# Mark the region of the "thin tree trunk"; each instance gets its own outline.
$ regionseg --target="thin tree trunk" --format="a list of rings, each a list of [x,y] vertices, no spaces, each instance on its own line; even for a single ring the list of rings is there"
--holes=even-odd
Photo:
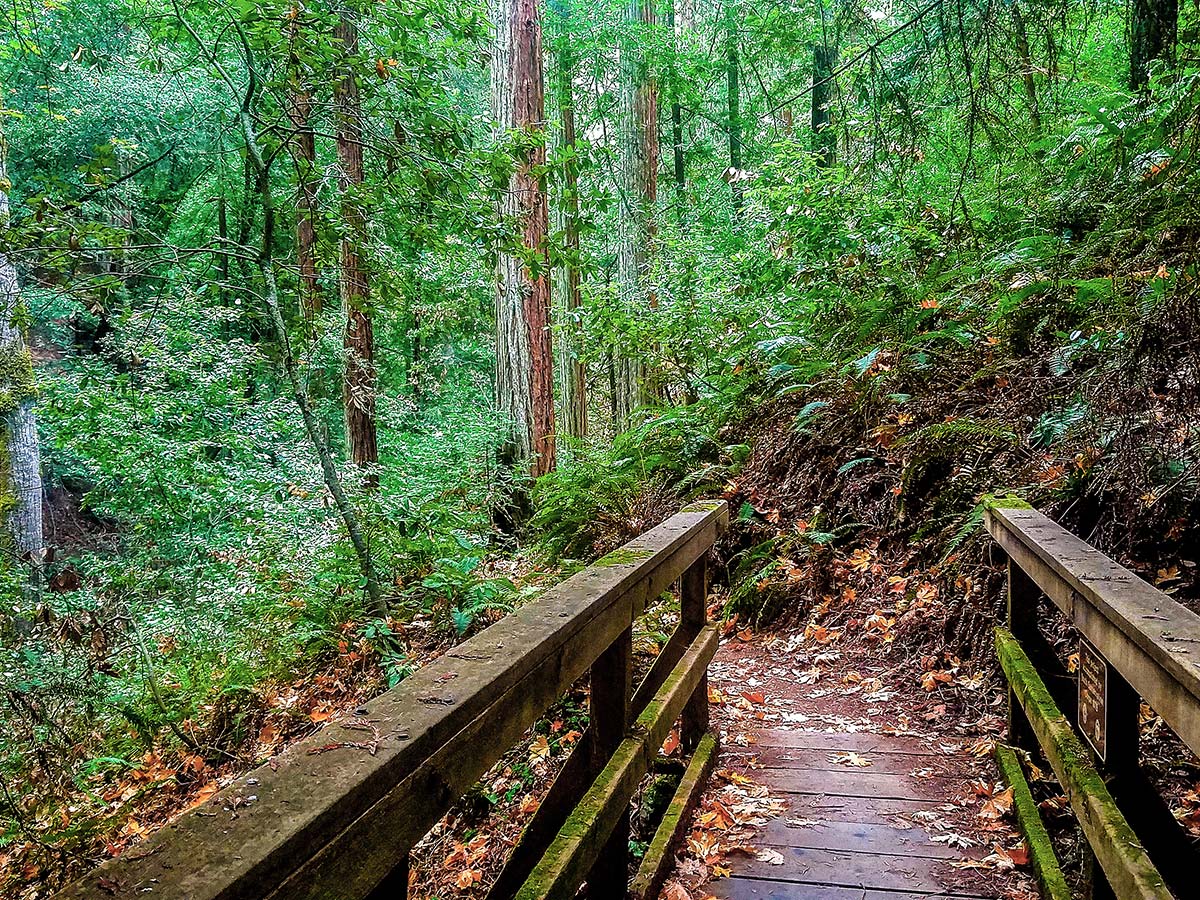
[[[323,308],[315,251],[317,191],[315,176],[316,147],[315,134],[311,121],[313,106],[312,91],[303,73],[297,44],[300,34],[301,6],[297,3],[292,6],[288,37],[289,45],[288,115],[294,129],[289,147],[292,155],[296,185],[296,207],[295,238],[301,316],[309,329]]]
[[[735,214],[740,213],[744,198],[744,190],[741,176],[743,167],[742,152],[742,127],[740,109],[739,41],[737,11],[735,5],[736,0],[725,0],[724,18],[726,49],[729,160],[729,177]]]
[[[1038,97],[1034,74],[1034,70],[1025,21],[1018,0],[1013,0],[1011,7],[1011,14],[1015,35],[1015,40],[1019,63],[1021,67],[1021,78],[1029,110],[1031,129],[1035,137],[1041,137],[1042,127]]]
[[[822,42],[813,45],[813,79],[811,120],[813,152],[817,154],[820,165],[828,167],[836,162],[836,132],[832,126],[831,107],[834,90],[834,73],[836,69],[838,53],[836,46]]]
[[[1173,63],[1178,31],[1178,0],[1131,0],[1130,43],[1130,86],[1134,91],[1145,88],[1149,78],[1148,64],[1161,58],[1169,64]]]
[[[559,11],[558,60],[558,101],[561,116],[562,144],[566,154],[561,210],[566,261],[559,269],[561,301],[565,321],[573,326],[578,324],[581,305],[581,288],[578,256],[580,247],[578,177],[574,99],[575,60],[570,43],[569,22],[571,13],[570,0],[562,0],[554,8]],[[588,432],[586,373],[582,362],[568,340],[562,340],[559,347],[563,426],[567,435],[579,440],[586,439]]]
[[[0,489],[1,506],[8,506],[8,526],[18,558],[30,561],[29,584],[32,594],[36,594],[40,581],[43,551],[42,496],[39,443],[34,408],[36,389],[32,360],[21,323],[21,294],[16,264],[4,250],[0,248],[0,415],[4,416],[6,428],[5,463],[10,498],[3,497],[8,491]],[[7,149],[0,116],[0,235],[9,227],[10,211],[8,192]]]
[[[496,41],[492,74],[492,109],[501,137],[517,131],[536,139],[524,140],[507,188],[500,198],[499,209],[502,222],[516,226],[525,249],[537,262],[533,268],[512,253],[501,251],[498,260],[496,306],[496,401],[499,412],[509,423],[509,436],[500,456],[505,463],[526,468],[535,478],[555,468],[555,443],[553,350],[550,328],[550,273],[546,242],[549,214],[547,194],[542,190],[535,170],[545,165],[545,144],[540,138],[545,126],[541,23],[537,0],[496,0]]]
[[[357,466],[368,470],[364,483],[369,487],[376,487],[378,476],[373,470],[378,462],[376,419],[377,374],[374,362],[373,324],[370,307],[368,275],[360,252],[365,233],[365,216],[359,194],[364,178],[361,108],[354,59],[358,52],[358,31],[350,10],[344,9],[335,30],[335,37],[341,42],[344,58],[334,89],[337,123],[336,140],[342,198],[341,208],[344,230],[340,250],[340,293],[346,320],[344,339],[345,369],[343,397],[349,459]]]
[[[219,293],[221,306],[227,308],[230,304],[229,296],[230,280],[229,253],[228,204],[223,185],[219,185],[220,192],[217,198],[217,217],[219,250],[217,260],[220,283]]]
[[[618,257],[618,281],[621,299],[632,314],[657,308],[657,297],[649,282],[653,249],[656,233],[657,174],[659,157],[659,143],[657,121],[657,86],[651,77],[643,52],[638,44],[644,31],[655,24],[654,0],[630,0],[627,17],[635,34],[622,49],[624,108],[627,129],[623,144],[625,182],[622,193],[622,241]],[[630,353],[617,364],[616,428],[623,429],[630,424],[633,411],[659,395],[657,383],[646,383],[644,361]]]
[[[678,69],[678,35],[676,17],[676,0],[668,0],[667,9],[668,26],[672,43],[672,49],[669,75],[671,96],[671,107],[670,111],[672,135],[673,167],[677,220],[681,228],[685,225],[686,169],[681,101],[682,85]]]

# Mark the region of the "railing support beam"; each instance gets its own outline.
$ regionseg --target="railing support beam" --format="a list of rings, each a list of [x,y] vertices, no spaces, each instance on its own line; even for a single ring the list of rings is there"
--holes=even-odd
[[[682,576],[680,588],[681,606],[681,629],[689,641],[695,638],[705,626],[707,621],[707,602],[709,585],[707,559],[704,554]],[[709,726],[708,682],[706,671],[696,690],[685,707],[681,719],[681,743],[685,754],[695,750]]]
[[[632,627],[630,627],[596,660],[591,669],[590,726],[589,732],[593,735],[595,759],[608,760],[624,739],[629,725],[630,700],[632,693]],[[629,858],[630,816],[627,806],[587,878],[589,897],[595,900],[613,900],[624,897],[627,891]]]

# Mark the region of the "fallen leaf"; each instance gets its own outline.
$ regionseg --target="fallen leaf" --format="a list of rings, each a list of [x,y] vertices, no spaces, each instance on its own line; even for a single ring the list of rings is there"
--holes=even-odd
[[[870,760],[853,752],[843,752],[845,753],[831,754],[829,757],[829,761],[842,765],[854,767],[868,767],[873,764]]]

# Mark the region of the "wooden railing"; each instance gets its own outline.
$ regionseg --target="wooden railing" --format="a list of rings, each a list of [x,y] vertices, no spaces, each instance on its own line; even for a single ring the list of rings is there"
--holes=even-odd
[[[694,504],[462,644],[368,704],[364,715],[328,726],[246,776],[133,849],[105,863],[59,894],[59,898],[163,897],[172,900],[200,900],[404,898],[408,887],[408,852],[470,787],[500,759],[571,685],[591,670],[591,724],[523,834],[491,897],[572,897],[585,879],[592,896],[606,900],[626,894],[630,799],[678,717],[685,749],[696,747],[707,728],[706,668],[717,647],[716,629],[706,624],[707,552],[729,521],[725,502]],[[681,597],[680,623],[637,690],[632,689],[632,625],[647,605],[679,580]],[[365,723],[379,735],[376,747],[364,749]]]
[[[1029,508],[993,508],[987,515],[987,528],[1008,559],[1008,627],[997,629],[997,650],[1009,687],[1010,742],[1029,751],[1041,750],[1070,801],[1086,841],[1084,886],[1090,897],[1170,899],[1168,884],[1181,896],[1196,896],[1196,849],[1142,769],[1139,752],[1139,710],[1143,698],[1193,753],[1200,755],[1200,617],[1037,511]],[[1078,632],[1078,664],[1074,673],[1064,666],[1039,627],[1039,603],[1044,594]]]

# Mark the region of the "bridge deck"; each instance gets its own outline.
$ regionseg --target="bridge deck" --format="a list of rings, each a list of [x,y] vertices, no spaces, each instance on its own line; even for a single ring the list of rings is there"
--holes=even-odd
[[[998,897],[985,881],[950,863],[981,858],[987,851],[981,848],[958,849],[934,840],[919,823],[923,814],[941,815],[939,808],[958,801],[963,783],[940,750],[919,739],[866,733],[808,732],[778,728],[761,732],[754,748],[728,748],[725,760],[735,767],[754,758],[760,768],[747,773],[787,802],[787,813],[763,826],[754,842],[758,848],[772,848],[784,857],[782,864],[742,855],[730,856],[732,877],[715,880],[706,888],[723,900],[916,900],[937,895],[942,900]],[[851,752],[870,762],[870,766],[847,766],[836,761]]]

